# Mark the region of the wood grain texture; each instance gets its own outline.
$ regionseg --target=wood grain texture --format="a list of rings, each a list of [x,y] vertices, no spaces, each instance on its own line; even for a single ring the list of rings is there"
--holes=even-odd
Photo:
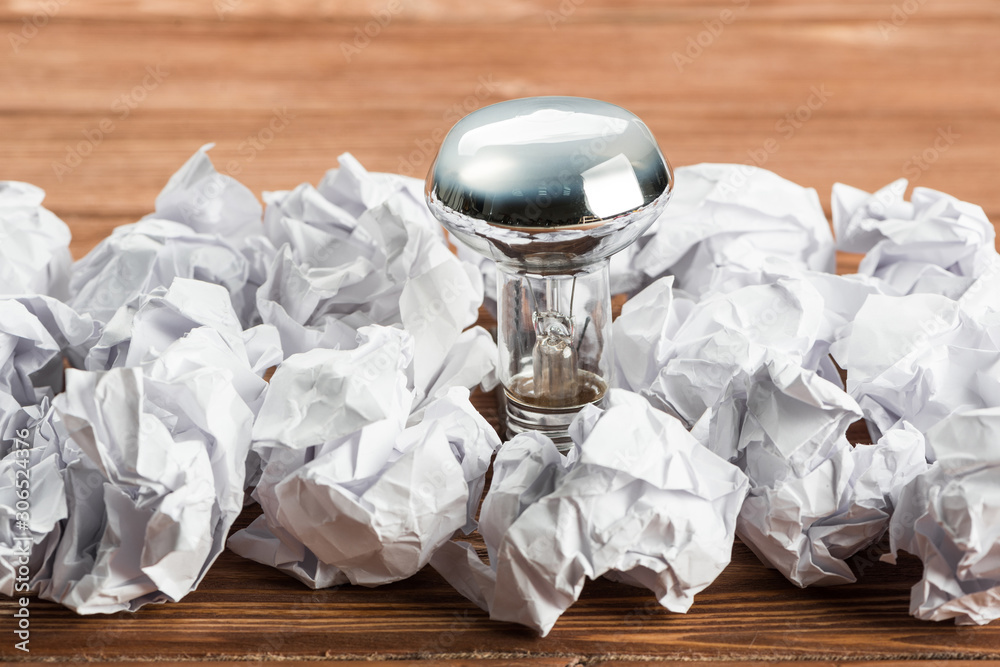
[[[47,189],[47,205],[73,227],[73,254],[79,258],[115,227],[146,214],[169,176],[203,143],[215,141],[214,162],[258,193],[317,181],[343,151],[351,152],[373,171],[399,171],[422,177],[443,134],[464,111],[513,97],[546,94],[584,95],[616,102],[644,117],[675,166],[700,162],[754,162],[817,191],[829,215],[830,188],[837,180],[871,190],[902,176],[982,205],[993,221],[1000,219],[1000,193],[996,177],[1000,140],[1000,1],[978,1],[608,0],[400,0],[400,11],[365,44],[355,40],[377,15],[396,7],[387,0],[161,0],[8,0],[0,3],[0,178],[28,181]],[[738,543],[730,566],[684,616],[664,611],[643,591],[604,581],[592,582],[546,640],[512,625],[491,622],[428,569],[404,582],[379,588],[312,591],[276,571],[224,552],[199,589],[181,602],[105,617],[80,617],[51,603],[32,601],[32,655],[15,655],[10,636],[12,602],[0,600],[0,658],[50,661],[101,660],[202,664],[207,660],[307,659],[313,661],[435,659],[451,665],[488,657],[493,664],[603,664],[609,660],[868,661],[923,659],[943,667],[953,658],[1000,658],[1000,625],[972,628],[916,621],[907,615],[909,588],[919,577],[920,563],[908,558],[895,568],[877,562],[878,548],[856,557],[860,583],[829,589],[797,590]],[[481,394],[475,404],[495,423],[496,403]],[[269,121],[282,114],[290,119],[281,131],[268,134]],[[852,270],[859,256],[840,255],[838,270]],[[867,437],[861,425],[851,428],[852,441]],[[810,117],[790,126],[788,113]],[[954,137],[942,150],[939,136]]]
[[[617,659],[656,657],[679,660],[811,660],[1000,658],[1000,628],[970,628],[920,622],[906,616],[908,587],[918,575],[920,563],[911,559],[894,568],[876,563],[866,570],[860,584],[824,589],[795,590],[782,576],[763,567],[744,546],[736,544],[732,566],[700,597],[688,615],[672,614],[661,608],[647,593],[602,580],[588,583],[581,599],[560,620],[550,635],[543,640],[520,626],[494,622],[448,587],[435,572],[426,569],[409,580],[374,589],[349,587],[312,591],[272,569],[224,552],[198,591],[179,603],[144,608],[140,613],[80,618],[50,602],[32,601],[32,654],[54,660],[103,659],[309,659],[471,657],[591,659],[600,656]]]
[[[632,109],[647,121],[674,164],[714,161],[758,163],[804,185],[815,186],[828,209],[830,187],[837,180],[872,190],[909,173],[917,185],[935,187],[982,205],[994,220],[1000,215],[1000,193],[990,176],[1000,138],[1000,104],[994,83],[1000,79],[1000,53],[995,2],[951,6],[946,16],[935,16],[927,2],[896,31],[883,35],[878,23],[892,17],[892,5],[859,4],[853,18],[844,17],[848,5],[829,5],[829,19],[777,18],[781,4],[749,5],[681,71],[672,59],[708,30],[702,22],[720,14],[723,2],[683,19],[634,18],[637,5],[621,9],[614,20],[596,20],[613,9],[584,2],[561,23],[393,21],[348,61],[340,45],[351,44],[363,18],[324,21],[228,20],[153,20],[146,11],[97,11],[84,21],[62,16],[82,3],[71,3],[0,64],[3,163],[0,177],[28,180],[48,190],[48,205],[75,228],[74,252],[80,256],[113,228],[149,212],[164,181],[200,144],[218,142],[212,157],[257,192],[317,181],[343,151],[350,151],[371,169],[424,175],[440,137],[463,110],[513,97],[557,93],[600,97]],[[781,122],[809,101],[815,87],[829,96],[798,128]],[[255,146],[247,140],[263,133],[276,108],[293,116],[287,128]],[[923,170],[908,163],[926,151],[933,158],[938,132],[950,129],[957,138]],[[149,66],[167,74],[153,88],[143,89]],[[0,35],[18,34],[21,22],[0,22]],[[777,151],[763,151],[767,140],[777,141]],[[99,132],[103,120],[115,125],[111,132]]]

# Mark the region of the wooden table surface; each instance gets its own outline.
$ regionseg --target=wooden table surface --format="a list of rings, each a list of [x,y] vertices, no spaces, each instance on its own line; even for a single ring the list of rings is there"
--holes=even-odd
[[[257,193],[317,180],[347,150],[370,169],[424,175],[441,136],[460,115],[479,106],[520,96],[561,94],[595,97],[623,105],[646,120],[675,166],[705,161],[758,164],[818,191],[829,214],[829,189],[836,180],[871,190],[902,176],[982,205],[993,221],[1000,220],[1000,2],[984,0],[818,0],[810,3],[787,0],[374,0],[366,3],[347,0],[8,0],[0,3],[0,179],[26,180],[47,190],[46,205],[72,226],[74,256],[80,257],[117,226],[147,214],[166,179],[201,145],[214,140],[213,160]],[[545,640],[512,625],[491,622],[431,570],[384,588],[311,591],[274,570],[224,552],[200,588],[181,602],[103,617],[80,617],[49,602],[31,602],[31,656],[13,651],[11,602],[0,601],[0,658],[45,661],[353,660],[433,657],[459,664],[473,656],[556,665],[659,657],[677,660],[755,661],[770,660],[871,661],[1000,658],[1000,625],[968,628],[917,621],[908,616],[909,587],[919,578],[920,562],[908,558],[898,568],[876,563],[877,549],[860,556],[860,583],[829,589],[797,590],[737,543],[732,564],[684,616],[661,610],[646,592],[603,581],[592,582]],[[288,119],[279,132],[267,131],[275,116]],[[494,417],[496,408],[483,396],[477,405]],[[842,256],[839,269],[850,270],[858,257]]]

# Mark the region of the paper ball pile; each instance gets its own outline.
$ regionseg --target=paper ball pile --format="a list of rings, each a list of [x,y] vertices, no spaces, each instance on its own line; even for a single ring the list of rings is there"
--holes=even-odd
[[[889,561],[902,549],[923,559],[924,575],[913,592],[911,613],[923,619],[985,624],[1000,614],[1000,297],[993,227],[979,207],[921,187],[905,202],[903,179],[873,194],[837,184],[832,195],[834,239],[815,192],[747,165],[698,165],[676,169],[675,198],[644,237],[612,261],[613,288],[631,295],[614,325],[615,385],[602,408],[587,406],[571,426],[572,448],[566,457],[541,433],[525,433],[504,444],[470,402],[470,389],[494,387],[495,344],[477,322],[480,305],[492,306],[493,266],[461,247],[456,254],[424,204],[420,180],[368,172],[349,154],[316,185],[263,194],[265,209],[245,186],[213,169],[205,146],[170,179],[148,217],[117,229],[81,260],[71,263],[69,228],[42,206],[44,192],[26,183],[0,182],[0,593],[33,593],[84,614],[136,610],[148,602],[178,601],[197,586],[224,548],[282,570],[313,588],[350,583],[370,587],[409,577],[428,564],[495,619],[523,623],[546,635],[590,579],[601,576],[649,589],[666,609],[683,613],[728,564],[735,535],[798,587],[853,582],[851,556],[890,537]],[[834,275],[835,250],[866,253],[855,276]],[[245,502],[259,502],[261,515],[246,528],[228,535]],[[479,529],[488,549],[488,564],[455,535]],[[864,418],[874,444],[853,446],[846,438],[848,426]],[[476,517],[490,465],[493,480]]]

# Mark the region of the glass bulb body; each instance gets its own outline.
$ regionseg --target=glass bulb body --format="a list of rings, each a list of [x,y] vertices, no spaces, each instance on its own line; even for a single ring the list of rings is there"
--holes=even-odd
[[[432,213],[459,241],[496,262],[498,269],[498,314],[499,378],[504,387],[507,436],[530,430],[541,430],[564,448],[569,447],[568,424],[585,404],[601,402],[611,381],[611,327],[608,258],[635,241],[657,218],[670,198],[674,177],[650,130],[632,112],[602,101],[568,97],[543,97],[510,100],[479,109],[459,121],[446,136],[426,180],[426,201]]]
[[[498,378],[504,387],[508,431],[510,435],[530,430],[542,430],[560,445],[569,443],[566,429],[578,410],[588,403],[600,403],[611,381],[612,361],[609,272],[606,258],[570,273],[542,274],[507,264],[497,264],[498,283],[497,308]]]

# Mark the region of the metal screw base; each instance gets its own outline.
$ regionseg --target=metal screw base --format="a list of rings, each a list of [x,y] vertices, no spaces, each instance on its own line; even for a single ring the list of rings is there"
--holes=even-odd
[[[538,431],[552,439],[559,451],[566,454],[572,446],[572,441],[568,433],[569,426],[580,410],[581,406],[569,408],[546,408],[524,404],[511,396],[501,385],[496,390],[501,431],[506,441],[521,433],[532,431]]]

